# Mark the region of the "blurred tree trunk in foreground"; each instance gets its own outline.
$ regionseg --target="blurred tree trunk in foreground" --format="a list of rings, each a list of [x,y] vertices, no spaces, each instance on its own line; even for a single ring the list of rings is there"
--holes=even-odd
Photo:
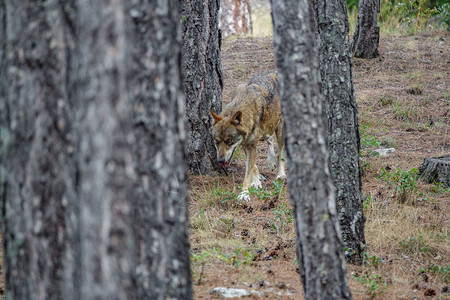
[[[76,199],[74,185],[76,174],[74,155],[73,103],[71,99],[70,84],[73,74],[70,60],[74,39],[71,20],[57,0],[50,0],[46,2],[9,0],[0,2],[0,130],[1,148],[0,159],[1,191],[5,276],[8,299],[71,299],[72,287],[64,285],[72,279],[71,269],[64,266],[73,259],[69,243],[70,235],[74,235],[67,212],[73,212],[71,207]],[[65,7],[69,10],[73,8],[73,1],[68,1]]]
[[[361,174],[359,158],[360,148],[358,113],[353,84],[351,56],[348,37],[348,24],[346,4],[345,0],[315,0],[315,7],[318,29],[320,70],[322,82],[321,89],[324,96],[325,117],[328,127],[328,132],[327,136],[330,154],[330,163],[332,176],[336,189],[339,219],[346,258],[351,263],[362,264],[365,240],[364,230],[365,220],[362,204],[362,191]]]
[[[127,57],[130,52],[127,36],[130,32],[130,25],[123,1],[78,1],[76,8],[76,53],[74,65],[78,67],[75,84],[77,143],[76,151],[79,177],[77,182],[79,215],[79,256],[80,260],[79,269],[80,277],[75,279],[79,293],[78,299],[127,299],[135,297],[132,276],[134,272],[133,261],[136,254],[136,244],[133,237],[132,216],[135,176],[133,169],[132,148],[134,142],[132,132],[132,104],[127,94]]]
[[[220,25],[219,26],[224,37],[232,35],[243,35],[252,33],[251,8],[250,4],[250,0],[221,0],[220,3],[219,20]]]
[[[342,243],[337,216],[335,195],[329,167],[325,128],[322,122],[322,113],[318,63],[316,55],[316,38],[314,32],[314,16],[311,4],[308,0],[287,0],[281,1],[271,0],[272,5],[274,28],[274,41],[280,84],[280,90],[285,128],[285,138],[289,192],[291,201],[294,207],[297,233],[297,252],[301,277],[306,299],[352,299],[348,285]]]
[[[357,26],[353,37],[353,41],[351,47],[355,57],[362,58],[375,58],[379,56],[379,50],[378,52],[379,43],[380,29],[377,23],[377,16],[380,10],[380,0],[360,0],[358,7],[358,17]]]
[[[196,174],[205,174],[219,169],[216,151],[210,129],[212,125],[210,110],[220,114],[222,107],[222,93],[223,83],[220,56],[220,37],[218,27],[218,16],[220,0],[182,0],[180,4],[180,11],[182,39],[182,70],[183,86],[186,96],[186,120],[187,138],[185,146],[186,159],[189,171]]]
[[[189,266],[186,172],[183,158],[184,108],[179,67],[180,53],[178,2],[174,0],[151,2],[137,1],[31,1],[0,1],[0,66],[5,72],[0,72],[0,181],[7,294],[10,299],[165,299],[192,299]]]

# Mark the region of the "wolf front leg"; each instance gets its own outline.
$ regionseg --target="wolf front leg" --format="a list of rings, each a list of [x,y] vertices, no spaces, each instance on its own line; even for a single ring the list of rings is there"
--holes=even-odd
[[[285,179],[286,177],[285,166],[285,162],[282,157],[282,153],[284,148],[283,129],[283,121],[280,121],[275,131],[277,139],[278,149],[278,173],[276,178],[279,179]]]
[[[271,171],[275,170],[275,169],[277,165],[277,161],[274,149],[274,144],[271,136],[268,136],[267,140],[268,146],[268,156],[267,161],[268,167]]]
[[[250,187],[260,188],[262,185],[259,176],[259,171],[256,165],[256,144],[250,145],[243,147],[246,153],[246,173],[245,178],[243,184],[243,190],[238,196],[238,200],[250,201],[248,189]]]

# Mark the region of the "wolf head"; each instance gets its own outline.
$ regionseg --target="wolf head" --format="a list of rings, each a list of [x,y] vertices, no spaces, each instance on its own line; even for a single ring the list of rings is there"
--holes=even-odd
[[[214,124],[212,128],[212,133],[214,138],[218,161],[222,166],[226,167],[230,162],[234,152],[239,145],[240,145],[244,138],[241,131],[238,130],[238,126],[240,125],[242,116],[242,111],[235,112],[231,117],[223,117],[214,113],[215,112],[211,111],[210,112],[214,120]]]

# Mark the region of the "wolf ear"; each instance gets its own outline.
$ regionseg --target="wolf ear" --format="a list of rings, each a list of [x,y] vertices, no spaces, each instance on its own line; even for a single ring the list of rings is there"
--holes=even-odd
[[[215,124],[224,119],[223,118],[223,117],[219,116],[221,115],[218,115],[211,110],[210,111],[210,112],[214,120],[214,122]]]
[[[232,116],[231,121],[235,126],[239,125],[241,122],[242,116],[242,112],[240,111],[238,111]]]

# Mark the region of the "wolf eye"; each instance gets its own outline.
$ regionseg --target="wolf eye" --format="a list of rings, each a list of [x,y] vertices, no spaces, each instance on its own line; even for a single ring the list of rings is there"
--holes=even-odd
[[[220,140],[215,140],[215,143],[218,144],[220,143]]]
[[[227,145],[232,145],[233,141],[232,139],[228,139],[226,142]]]

